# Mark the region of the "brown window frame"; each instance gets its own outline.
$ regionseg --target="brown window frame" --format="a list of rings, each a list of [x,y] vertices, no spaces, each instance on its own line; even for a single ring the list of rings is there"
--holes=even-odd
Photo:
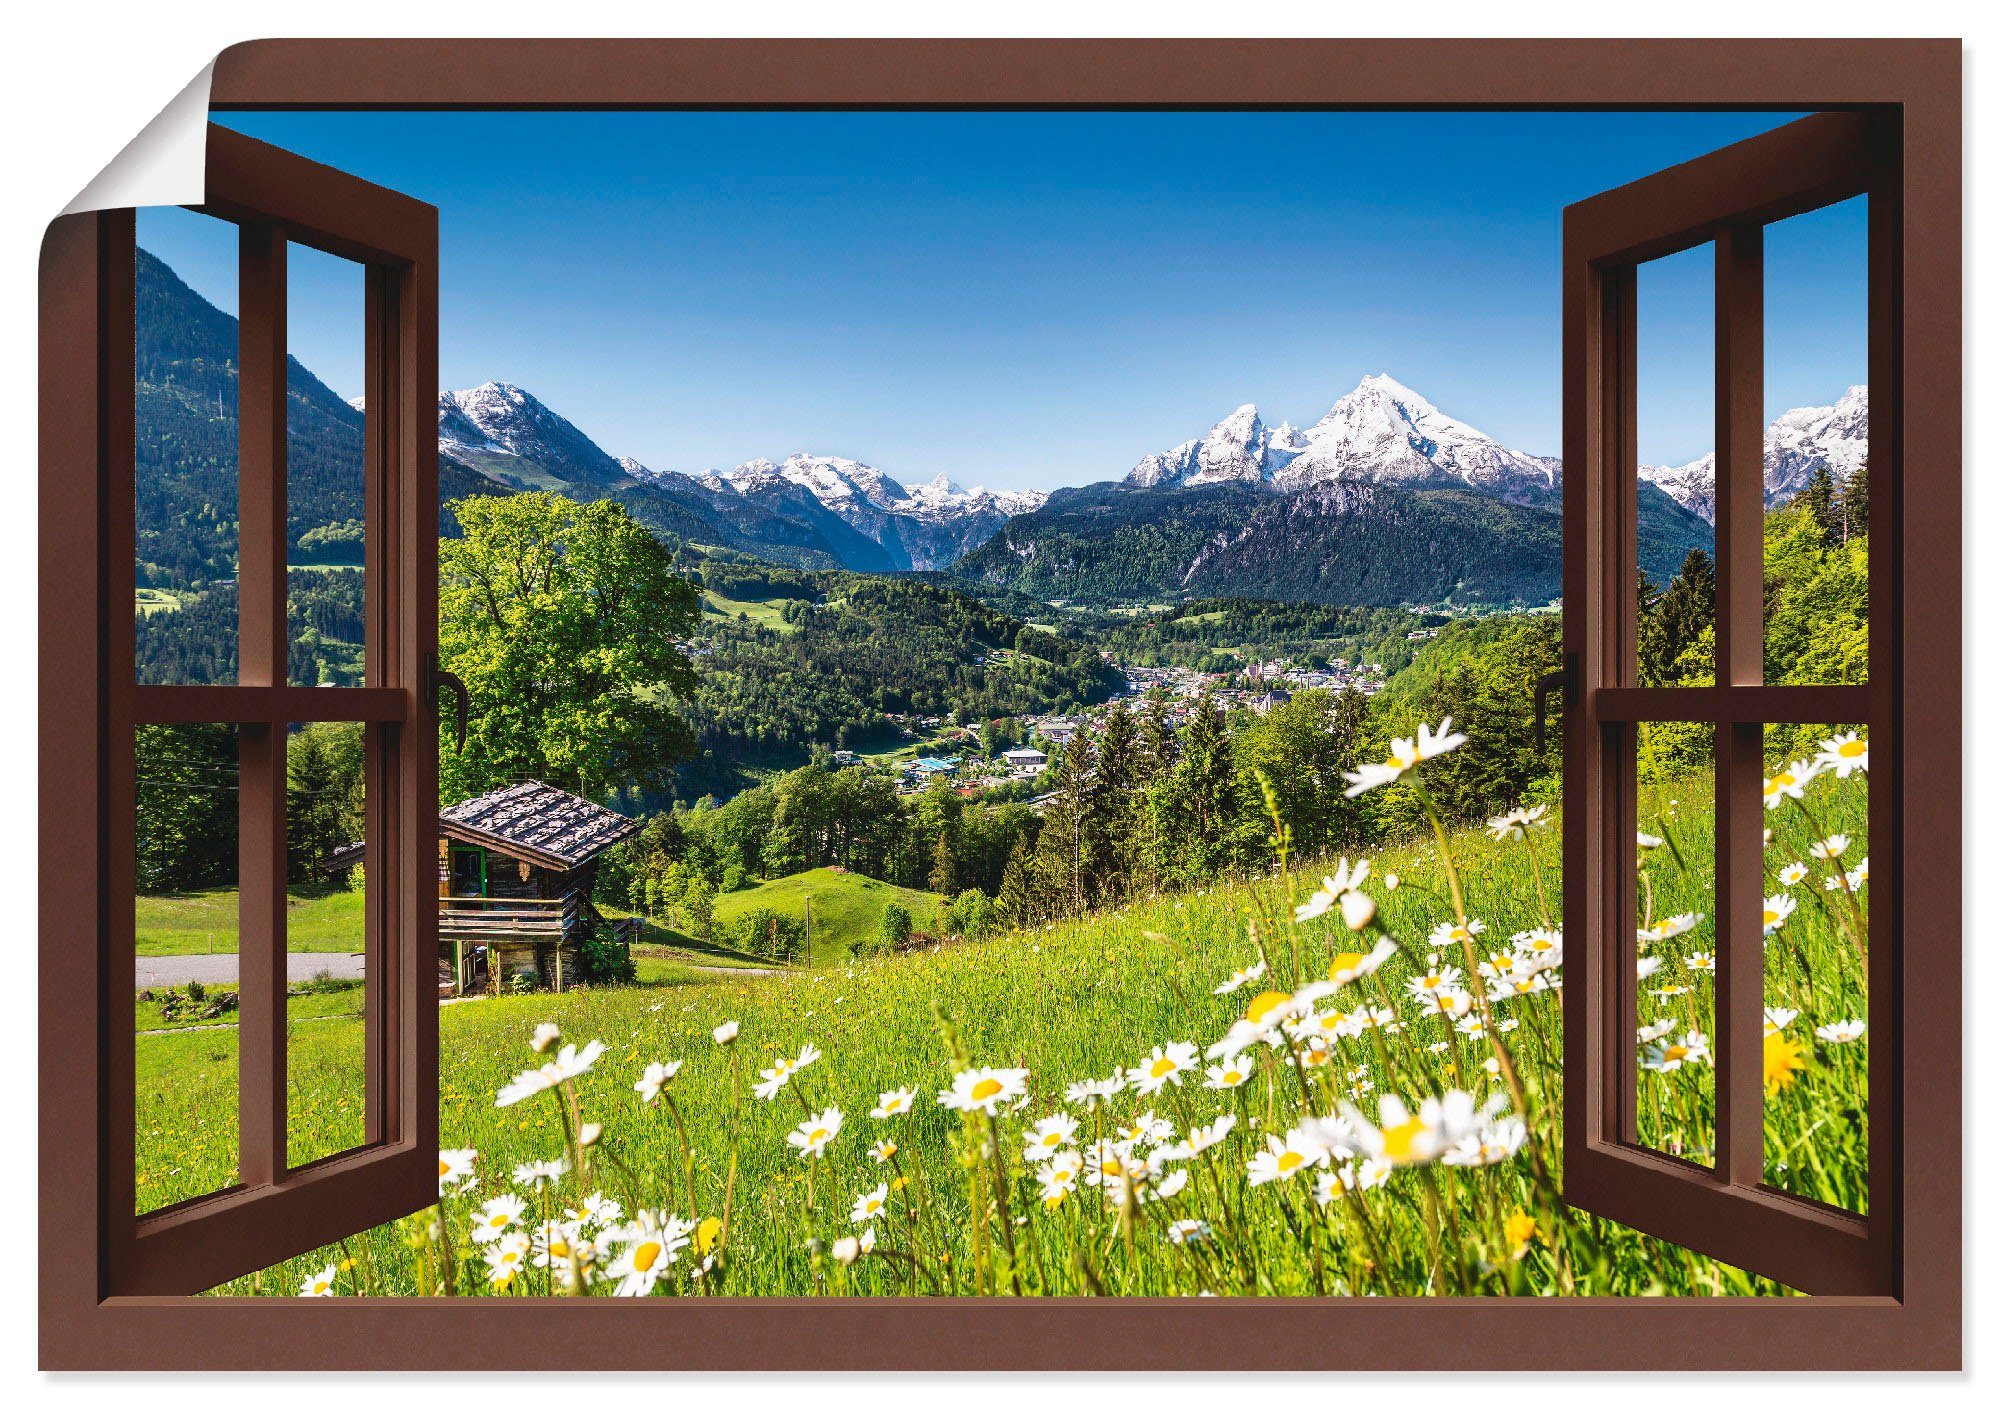
[[[1901,138],[1893,113],[1832,112],[1811,116],[1575,204],[1564,210],[1565,492],[1565,667],[1571,692],[1565,776],[1565,1198],[1573,1204],[1814,1294],[1889,1294],[1896,1288],[1901,1070],[1899,995],[1905,935],[1899,924],[1900,686],[1911,665],[1901,580],[1899,308]],[[1869,1213],[1864,1217],[1783,1194],[1764,1185],[1763,1074],[1764,725],[1834,721],[1870,729]],[[1884,488],[1871,505],[1868,679],[1863,685],[1771,686],[1764,684],[1764,229],[1770,223],[1862,195],[1868,199],[1869,478]],[[1638,732],[1645,723],[1683,721],[1714,725],[1717,974],[1716,1153],[1711,1169],[1639,1145],[1637,1134],[1636,844],[1633,788]],[[1641,687],[1636,653],[1639,270],[1646,262],[1709,242],[1715,251],[1716,685]]]
[[[436,830],[436,731],[422,699],[423,672],[436,639],[435,438],[436,210],[218,126],[209,128],[204,212],[237,227],[239,284],[239,683],[189,686],[135,684],[133,598],[135,218],[130,208],[67,218],[51,229],[48,258],[95,307],[74,309],[63,330],[93,362],[97,550],[67,562],[94,562],[100,626],[99,732],[88,753],[102,779],[100,969],[90,985],[107,1001],[95,1043],[102,1162],[96,1187],[101,1287],[112,1296],[186,1295],[312,1249],[355,1229],[395,1219],[434,1200],[437,1111],[432,876],[411,858],[428,856]],[[135,728],[201,722],[236,725],[239,741],[239,1180],[225,1190],[142,1215],[135,1214],[136,1052],[121,996],[134,966]],[[364,725],[365,831],[373,856],[405,859],[373,870],[364,906],[364,1126],[361,1146],[293,1167],[287,1153],[286,742],[291,724],[326,720]],[[364,266],[365,669],[361,687],[309,689],[287,683],[287,253],[296,242]]]
[[[160,1299],[106,1294],[93,1194],[101,1175],[96,1040],[104,1016],[72,1001],[96,989],[100,957],[72,936],[102,932],[102,630],[128,603],[76,578],[100,551],[94,306],[78,307],[72,281],[94,271],[102,246],[74,217],[50,227],[42,275],[41,677],[43,775],[73,784],[41,798],[41,1360],[46,1367],[575,1368],[574,1344],[591,1344],[593,1365],[684,1369],[1436,1369],[1436,1336],[1448,1330],[1460,1368],[1944,1368],[1959,1365],[1962,1341],[1959,898],[1960,786],[1954,749],[1903,759],[1897,790],[1902,826],[1896,912],[1903,946],[1898,1011],[1901,1213],[1890,1292],[1802,1299],[1355,1300],[1123,1302],[681,1300],[676,1302]],[[1960,724],[1961,54],[1957,41],[1876,40],[860,41],[453,41],[264,41],[227,50],[214,68],[213,107],[802,108],[1268,107],[1861,109],[1900,114],[1904,156],[1899,297],[1902,481],[1901,627],[1924,666],[1898,677],[1894,710],[1953,740]]]

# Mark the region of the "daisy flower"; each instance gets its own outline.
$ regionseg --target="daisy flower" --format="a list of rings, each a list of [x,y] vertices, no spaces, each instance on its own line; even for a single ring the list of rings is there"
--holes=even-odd
[[[908,1112],[913,1106],[916,1094],[915,1088],[897,1088],[880,1093],[876,1105],[870,1112],[871,1117],[877,1119],[888,1119]]]
[[[1075,1138],[1079,1123],[1074,1118],[1064,1113],[1055,1113],[1036,1122],[1025,1134],[1024,1158],[1032,1162],[1047,1160]]]
[[[1682,1037],[1652,1044],[1644,1052],[1640,1064],[1645,1069],[1663,1073],[1679,1070],[1683,1066],[1712,1060],[1706,1037],[1696,1029],[1689,1029]]]
[[[335,1264],[330,1262],[321,1270],[308,1276],[300,1285],[299,1293],[300,1297],[330,1297],[336,1295],[335,1282],[337,1269]]]
[[[1851,844],[1850,838],[1845,833],[1833,833],[1822,841],[1815,842],[1810,849],[1810,854],[1817,859],[1837,859],[1845,853]]]
[[[1260,960],[1247,968],[1234,971],[1229,978],[1212,990],[1215,995],[1220,996],[1232,993],[1246,984],[1262,977],[1266,970],[1265,964]]]
[[[1642,850],[1650,850],[1655,849],[1665,844],[1665,838],[1641,830],[1636,832],[1636,844]]]
[[[1324,877],[1321,886],[1303,903],[1295,908],[1295,921],[1303,922],[1323,916],[1336,906],[1348,893],[1358,890],[1369,874],[1370,864],[1365,858],[1351,868],[1347,859],[1342,857],[1333,875]],[[1257,971],[1261,975],[1264,967],[1260,964]]]
[[[730,1020],[713,1029],[712,1036],[717,1046],[727,1046],[735,1041],[739,1032],[739,1023],[735,1020]]]
[[[542,1053],[559,1040],[560,1034],[558,1026],[551,1022],[543,1022],[538,1025],[531,1036],[529,1044],[532,1050],[538,1054]]]
[[[1415,996],[1421,997],[1426,993],[1442,989],[1453,989],[1458,987],[1463,971],[1448,965],[1441,970],[1433,967],[1425,976],[1411,978],[1406,981],[1409,991]],[[1481,965],[1481,972],[1487,976],[1494,976],[1487,971],[1487,966]]]
[[[798,1150],[800,1158],[822,1158],[828,1144],[839,1132],[843,1124],[843,1116],[837,1108],[830,1107],[802,1122],[786,1136],[787,1142]]]
[[[1528,827],[1545,825],[1547,808],[1542,804],[1529,808],[1517,808],[1488,820],[1487,826],[1495,842],[1525,839]]]
[[[887,1183],[880,1183],[873,1189],[858,1195],[850,1214],[850,1222],[858,1224],[865,1224],[882,1215],[886,1210],[889,1194]]]
[[[504,1194],[487,1200],[482,1206],[472,1224],[471,1235],[474,1241],[483,1243],[496,1241],[517,1223],[528,1209],[526,1204],[518,1195]]]
[[[1036,1177],[1041,1187],[1040,1196],[1045,1207],[1053,1208],[1060,1204],[1064,1197],[1075,1188],[1084,1166],[1084,1157],[1073,1149],[1056,1153],[1051,1159],[1037,1166]]]
[[[1211,1234],[1210,1225],[1199,1219],[1192,1218],[1174,1221],[1166,1230],[1166,1235],[1171,1243],[1177,1246],[1206,1240]]]
[[[649,1295],[657,1282],[670,1268],[678,1253],[687,1246],[695,1229],[694,1222],[670,1216],[659,1218],[643,1212],[638,1219],[613,1234],[610,1240],[619,1250],[607,1269],[607,1275],[619,1279],[613,1292],[615,1296],[629,1297]]]
[[[1816,760],[1809,763],[1794,760],[1773,776],[1764,780],[1763,797],[1767,810],[1775,810],[1787,797],[1802,801],[1807,786],[1822,770],[1824,765]]]
[[[1160,1157],[1167,1160],[1183,1160],[1195,1157],[1220,1144],[1235,1128],[1237,1117],[1233,1114],[1223,1114],[1207,1127],[1197,1126],[1190,1129],[1186,1139],[1163,1150]]]
[[[477,1151],[470,1149],[442,1149],[438,1150],[438,1185],[440,1194],[453,1185],[471,1176]]]
[[[1817,767],[1832,770],[1837,778],[1847,779],[1853,771],[1869,771],[1869,743],[1854,730],[1823,740],[1814,762]]]
[[[992,1115],[1000,1103],[1025,1095],[1029,1071],[1024,1068],[998,1068],[983,1067],[969,1069],[954,1076],[951,1088],[940,1092],[938,1098],[940,1105],[963,1111],[980,1110]]]
[[[1247,1163],[1248,1182],[1254,1187],[1280,1180],[1288,1180],[1311,1168],[1324,1165],[1329,1159],[1327,1146],[1301,1129],[1294,1129],[1282,1137],[1274,1135],[1266,1136],[1266,1148],[1254,1154]]]
[[[1379,1124],[1371,1123],[1350,1105],[1343,1104],[1342,1114],[1353,1127],[1357,1145],[1368,1156],[1384,1159],[1393,1165],[1427,1163],[1480,1127],[1480,1111],[1471,1093],[1461,1090],[1448,1090],[1442,1098],[1426,1097],[1414,1114],[1396,1094],[1383,1095],[1379,1104]]]
[[[511,1232],[485,1248],[483,1254],[488,1270],[488,1284],[497,1289],[508,1287],[527,1263],[531,1249],[530,1239],[525,1233]]]
[[[1330,964],[1329,980],[1337,989],[1373,972],[1398,952],[1394,942],[1384,935],[1369,953],[1347,952],[1336,955]]]
[[[817,1061],[821,1053],[810,1043],[805,1043],[796,1058],[779,1057],[774,1061],[773,1066],[760,1072],[760,1081],[752,1088],[759,1099],[774,1100],[795,1074]]]
[[[1700,912],[1684,912],[1663,919],[1650,926],[1642,927],[1637,932],[1638,942],[1643,946],[1657,942],[1676,938],[1691,931],[1699,925],[1706,916]]]
[[[1714,972],[1716,966],[1714,953],[1705,951],[1695,951],[1684,958],[1684,965],[1690,972]]]
[[[1798,1010],[1780,1007],[1767,1006],[1764,1011],[1764,1020],[1763,1031],[1766,1036],[1782,1031],[1798,1016]]]
[[[1106,1100],[1123,1089],[1124,1081],[1122,1073],[1109,1078],[1085,1080],[1072,1083],[1065,1091],[1065,1099],[1073,1104],[1091,1106]]]
[[[1247,1082],[1254,1073],[1254,1057],[1243,1055],[1207,1068],[1204,1086],[1209,1089],[1220,1090],[1232,1089]]]
[[[884,1139],[876,1141],[869,1149],[869,1155],[878,1164],[888,1163],[897,1152],[898,1148],[894,1141]]]
[[[1192,1043],[1179,1042],[1155,1047],[1149,1056],[1141,1060],[1132,1073],[1132,1086],[1142,1094],[1155,1094],[1165,1085],[1179,1086],[1183,1073],[1197,1063],[1197,1050]]]
[[[1856,1041],[1865,1033],[1866,1023],[1859,1019],[1847,1019],[1817,1027],[1814,1032],[1823,1040],[1836,1044],[1844,1044]]]
[[[633,1087],[644,1103],[652,1103],[678,1072],[682,1064],[679,1060],[666,1063],[652,1062],[646,1066],[639,1081]]]
[[[512,1174],[513,1183],[532,1188],[544,1183],[553,1184],[566,1174],[569,1167],[567,1157],[529,1162],[516,1166]]]
[[[606,1049],[602,1042],[594,1040],[580,1051],[573,1044],[565,1045],[553,1060],[536,1069],[519,1073],[496,1094],[496,1108],[505,1108],[574,1079],[590,1069]]]
[[[1767,937],[1781,929],[1786,920],[1796,907],[1796,902],[1789,896],[1781,893],[1764,898],[1763,906],[1763,934]]]
[[[1795,861],[1787,864],[1778,872],[1778,878],[1782,885],[1789,887],[1795,885],[1806,878],[1809,874],[1809,870],[1803,863]]]
[[[1486,930],[1485,923],[1477,919],[1469,919],[1463,926],[1449,921],[1440,923],[1429,934],[1430,947],[1437,948],[1450,944],[1463,944]]]

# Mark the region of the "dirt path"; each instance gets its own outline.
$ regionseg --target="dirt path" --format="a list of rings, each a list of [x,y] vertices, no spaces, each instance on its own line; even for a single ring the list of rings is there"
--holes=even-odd
[[[238,979],[238,959],[236,954],[139,956],[135,964],[135,989],[182,986],[191,980],[203,983],[235,983]],[[295,953],[287,955],[287,977],[289,982],[303,982],[322,975],[338,979],[357,979],[363,977],[363,955],[330,952],[326,953]]]

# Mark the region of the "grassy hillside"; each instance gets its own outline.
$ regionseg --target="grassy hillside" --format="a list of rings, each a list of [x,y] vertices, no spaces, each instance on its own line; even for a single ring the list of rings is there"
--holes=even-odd
[[[901,903],[919,930],[938,926],[943,905],[939,896],[826,866],[773,880],[717,897],[714,916],[722,924],[761,909],[804,921],[810,898],[814,956],[820,962],[843,958],[854,943],[871,941],[881,933],[882,914],[889,902]]]
[[[558,1102],[546,1093],[497,1109],[493,1093],[537,1058],[526,1043],[537,1022],[557,1022],[566,1042],[603,1041],[606,1052],[574,1082],[584,1118],[605,1126],[593,1186],[626,1205],[715,1217],[731,1189],[726,1293],[765,1294],[1011,1291],[1161,1295],[1363,1293],[1745,1294],[1780,1290],[1707,1259],[1569,1211],[1559,1204],[1562,1001],[1550,987],[1495,999],[1505,1048],[1427,1015],[1411,995],[1412,979],[1464,963],[1462,946],[1428,939],[1453,914],[1441,850],[1424,842],[1378,853],[1366,889],[1400,952],[1325,1006],[1394,1015],[1392,1022],[1330,1041],[1322,1058],[1251,1044],[1249,1081],[1232,1092],[1208,1089],[1197,1066],[1183,1084],[1117,1092],[1098,1113],[1063,1100],[1068,1083],[1145,1066],[1160,1043],[1213,1043],[1266,991],[1325,974],[1333,950],[1364,946],[1337,919],[1292,920],[1321,866],[1284,880],[1225,885],[976,944],[766,978],[684,973],[659,986],[483,1000],[441,1011],[443,1144],[477,1150],[478,1191],[446,1195],[444,1217],[459,1250],[458,1288],[483,1289],[486,1268],[464,1236],[474,1206],[506,1188],[509,1170],[563,1150]],[[1859,1013],[1852,935],[1815,874],[1789,885],[1776,875],[1818,825],[1843,829],[1865,853],[1865,784],[1814,782],[1810,807],[1778,810],[1769,885],[1798,899],[1770,944],[1768,1001],[1802,1012],[1782,1034],[1767,1096],[1771,1183],[1829,1202],[1865,1208],[1864,1044],[1815,1037],[1815,1028]],[[1481,1103],[1509,1088],[1495,1068],[1504,1049],[1518,1073],[1531,1136],[1527,1149],[1488,1165],[1393,1165],[1364,1194],[1317,1199],[1314,1175],[1246,1183],[1245,1164],[1313,1105],[1347,1100],[1373,1121],[1381,1096],[1463,1086]],[[1645,852],[1642,923],[1687,914],[1687,925],[1648,946],[1643,1021],[1674,1018],[1673,1036],[1712,1031],[1713,871],[1707,796],[1694,785],[1648,788],[1638,822],[1663,845]],[[151,1129],[176,1135],[141,1152],[155,1197],[225,1184],[234,1108],[227,1034],[185,1033],[141,1039]],[[1205,1159],[1157,1165],[1192,1177],[1126,1218],[1087,1180],[1056,1206],[1042,1208],[1021,1141],[1031,1122],[1066,1111],[1080,1122],[1071,1140],[1138,1139],[1139,1128],[1163,1119],[1178,1132],[1233,1114],[1238,1124]],[[1552,826],[1519,841],[1476,831],[1450,839],[1482,959],[1539,926],[1561,893]],[[1700,1163],[1712,1157],[1713,1069],[1697,1060],[1640,1072],[1642,1140]],[[960,1160],[984,1122],[940,1107],[956,1054],[973,1064],[1026,1068],[1027,1098],[996,1115],[1005,1178]],[[308,1142],[344,1127],[327,1088],[340,1068],[340,1023],[309,1022],[292,1033]],[[410,1254],[412,1225],[347,1244],[340,1290],[408,1293],[425,1278]],[[826,1257],[857,1196],[897,1176],[909,1181],[877,1228],[880,1251],[847,1268]],[[829,1106],[845,1116],[822,1161],[801,1162],[785,1138],[803,1115]],[[823,1053],[768,1102],[735,1096],[762,1069],[809,1042]],[[670,1089],[676,1113],[640,1102],[630,1088],[649,1061],[684,1062]],[[323,1257],[300,1260],[230,1290],[288,1294]],[[908,1114],[871,1120],[879,1092],[909,1086],[917,1096]],[[1229,994],[1212,991],[1262,954],[1270,970]],[[737,1045],[719,1051],[709,1034],[725,1018],[742,1024]],[[884,1137],[898,1145],[892,1169],[867,1154]],[[546,1293],[550,1276],[535,1268],[514,1289]],[[554,1196],[575,1208],[582,1192],[572,1174]],[[1004,1218],[978,1216],[999,1190]],[[678,1131],[684,1122],[693,1148],[685,1166]]]
[[[139,895],[136,910],[137,952],[141,955],[235,953],[238,940],[238,895],[234,886],[172,895]],[[359,890],[326,892],[294,888],[287,897],[288,948],[293,952],[358,953],[363,947],[363,895]]]

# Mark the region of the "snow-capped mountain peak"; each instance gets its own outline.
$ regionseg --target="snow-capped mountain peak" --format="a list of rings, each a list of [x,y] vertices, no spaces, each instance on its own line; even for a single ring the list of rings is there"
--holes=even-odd
[[[1798,407],[1784,412],[1766,428],[1763,445],[1764,498],[1767,509],[1791,499],[1808,485],[1816,471],[1824,465],[1838,482],[1844,482],[1866,462],[1868,443],[1868,388],[1854,384],[1830,405]],[[1637,474],[1712,524],[1716,518],[1715,454],[1711,452],[1680,466],[1641,465]]]
[[[1480,432],[1438,410],[1432,403],[1386,374],[1370,374],[1312,426],[1301,432],[1288,422],[1266,429],[1254,405],[1240,406],[1203,437],[1142,459],[1126,477],[1133,486],[1195,485],[1236,481],[1289,491],[1330,480],[1476,488],[1521,502],[1546,502],[1554,493],[1560,471],[1555,461],[1507,449]]]

